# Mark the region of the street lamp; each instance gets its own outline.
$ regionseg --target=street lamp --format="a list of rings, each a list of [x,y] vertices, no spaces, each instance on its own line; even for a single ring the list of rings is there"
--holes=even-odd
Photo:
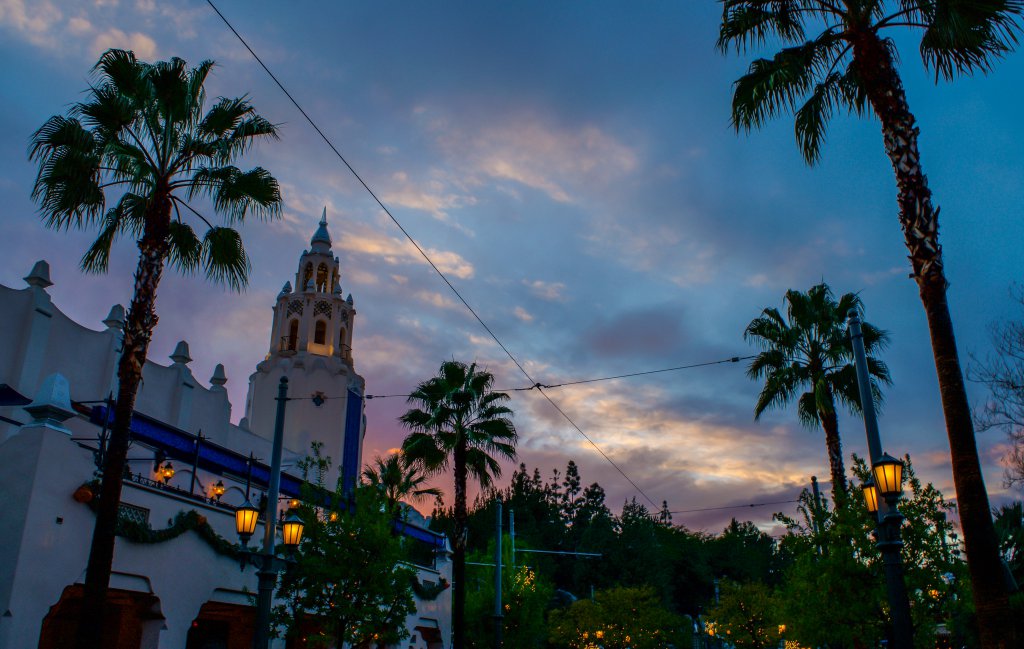
[[[291,551],[297,548],[301,541],[302,534],[304,529],[304,523],[295,511],[291,511],[282,524],[282,544]]]
[[[277,520],[277,509],[280,492],[283,434],[288,385],[288,377],[282,377],[279,384],[270,473],[266,502],[264,537],[261,552],[244,552],[243,557],[243,566],[246,561],[253,563],[257,568],[258,583],[255,630],[253,649],[265,649],[269,647],[271,606],[278,572],[291,562],[277,558],[275,551]],[[244,505],[236,511],[236,530],[245,545],[255,529],[257,510],[247,500]],[[294,514],[282,524],[285,545],[291,549],[298,545],[302,532],[301,521]]]
[[[164,466],[159,469],[159,474],[165,484],[168,484],[170,479],[174,476],[176,472],[173,466],[170,461],[167,461]]]
[[[862,486],[863,493],[867,510],[873,514],[877,514],[879,508],[878,491],[874,483],[873,479],[869,478]]]
[[[217,501],[219,502],[221,498],[226,492],[226,488],[222,480],[218,480],[212,487],[212,492]]]
[[[899,498],[902,493],[902,482],[903,462],[884,453],[873,464],[873,477],[879,493],[887,502],[891,499],[895,500]]]
[[[257,525],[259,510],[247,499],[235,512],[236,531],[242,541],[243,546],[247,547],[249,540],[255,531]]]
[[[876,532],[877,546],[883,558],[887,591],[893,626],[892,649],[912,649],[914,644],[909,599],[903,574],[901,551],[903,545],[900,529],[904,518],[897,508],[897,502],[902,492],[902,462],[886,454],[882,450],[868,370],[860,317],[856,309],[850,309],[848,316],[849,330],[854,356],[860,398],[869,452],[872,463],[873,484],[865,484],[863,488],[867,509],[875,515],[877,520]],[[879,506],[879,496],[887,504],[883,511]]]

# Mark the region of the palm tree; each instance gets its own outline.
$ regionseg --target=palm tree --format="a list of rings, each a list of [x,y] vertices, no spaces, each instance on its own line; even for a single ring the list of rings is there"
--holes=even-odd
[[[73,104],[66,115],[53,115],[31,137],[30,158],[39,164],[32,195],[48,228],[98,229],[99,234],[80,262],[85,272],[106,272],[112,244],[122,235],[136,240],[139,252],[133,295],[127,314],[119,366],[117,396],[87,572],[79,647],[98,649],[114,548],[114,532],[129,441],[129,428],[150,340],[158,320],[155,311],[156,294],[165,264],[185,273],[203,272],[209,279],[240,291],[247,282],[250,265],[239,234],[233,227],[248,215],[271,219],[280,215],[281,199],[277,181],[262,167],[243,172],[230,163],[260,139],[277,136],[276,127],[256,113],[246,98],[219,98],[205,114],[204,82],[214,63],[207,60],[191,70],[181,58],[152,64],[141,62],[129,51],[107,50],[95,65],[93,81],[84,100]],[[207,198],[210,209],[224,218],[224,226],[213,225],[190,201]],[[107,207],[106,192],[119,192],[115,205]],[[201,238],[183,216],[203,227]]]
[[[509,416],[513,413],[504,403],[510,398],[506,393],[492,391],[494,375],[477,368],[475,363],[468,365],[452,360],[442,364],[436,376],[418,385],[407,400],[416,405],[399,418],[411,431],[403,444],[403,451],[410,462],[428,474],[435,474],[451,466],[454,476],[453,604],[453,649],[465,649],[465,568],[467,501],[467,482],[470,475],[485,489],[491,485],[493,478],[502,475],[498,459],[515,460],[517,433]]]
[[[951,454],[954,481],[983,647],[1005,647],[1012,643],[1008,591],[1001,578],[998,550],[946,294],[947,285],[938,237],[938,213],[920,163],[917,128],[896,65],[896,46],[885,30],[903,27],[921,31],[920,51],[926,67],[945,80],[988,70],[1016,46],[1024,4],[1019,0],[721,0],[724,10],[717,46],[724,52],[732,46],[741,54],[772,39],[784,46],[770,59],[757,59],[735,84],[731,118],[736,129],[748,131],[783,113],[794,112],[796,137],[801,152],[810,165],[819,159],[829,119],[838,109],[863,114],[870,109],[881,122],[884,147],[894,169],[898,192],[899,219],[929,328]]]
[[[442,493],[439,488],[423,486],[427,478],[418,467],[411,464],[402,451],[383,458],[376,456],[372,466],[366,466],[363,471],[363,483],[376,489],[382,495],[389,513],[397,519],[400,515],[399,508],[401,500],[410,499],[420,499],[427,496],[441,497]]]
[[[820,426],[824,430],[831,475],[833,499],[839,502],[846,492],[846,481],[836,409],[837,401],[853,412],[859,412],[861,405],[852,351],[847,338],[844,323],[850,309],[861,310],[861,301],[855,294],[847,293],[836,301],[829,287],[823,283],[812,287],[807,293],[791,290],[785,294],[786,318],[776,308],[767,308],[747,326],[743,337],[763,349],[750,364],[747,373],[752,380],[764,379],[764,386],[755,405],[755,420],[769,409],[783,407],[796,399],[798,416],[802,424],[812,429]],[[876,403],[881,401],[880,383],[891,384],[886,364],[869,354],[868,366],[873,396]],[[887,333],[865,322],[863,326],[865,347],[868,354],[881,350],[888,343]]]

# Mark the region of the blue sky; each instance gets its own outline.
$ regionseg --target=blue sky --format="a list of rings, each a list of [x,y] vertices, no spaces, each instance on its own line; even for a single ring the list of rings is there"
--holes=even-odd
[[[892,344],[885,356],[895,378],[881,420],[886,451],[911,454],[920,473],[952,496],[948,450],[925,323],[896,218],[895,187],[876,121],[841,116],[834,119],[821,165],[808,169],[798,155],[789,118],[748,136],[734,134],[728,120],[731,85],[750,59],[715,52],[719,8],[715,2],[440,2],[258,3],[222,0],[217,4],[537,381],[552,383],[710,361],[752,353],[741,332],[764,306],[779,306],[787,288],[806,289],[823,279],[837,292],[860,291],[870,321],[890,331]],[[519,387],[526,382],[204,2],[0,0],[3,126],[0,132],[0,282],[16,287],[37,258],[51,262],[55,302],[81,323],[97,328],[113,302],[128,303],[135,250],[122,242],[108,276],[82,276],[76,267],[89,235],[44,230],[28,197],[35,171],[26,158],[28,136],[50,115],[62,111],[86,87],[89,67],[106,47],[133,48],[141,58],[215,59],[210,95],[249,95],[262,114],[281,126],[282,140],[261,145],[247,160],[267,167],[281,181],[287,206],[283,221],[244,227],[254,269],[249,291],[237,296],[193,278],[167,276],[159,294],[160,324],[149,356],[162,363],[179,339],[189,340],[199,380],[224,362],[236,417],[241,416],[248,374],[267,351],[272,299],[291,275],[325,205],[342,269],[342,285],[356,300],[354,356],[371,394],[403,393],[447,359],[476,360],[496,374],[499,387]],[[752,420],[758,386],[731,364],[549,391],[551,396],[656,501],[684,509],[789,499],[814,475],[828,475],[822,434],[801,429],[791,408]],[[1020,118],[1024,58],[1014,54],[990,75],[936,86],[908,39],[900,54],[909,101],[920,123],[923,163],[939,205],[953,316],[963,357],[989,353],[988,326],[993,320],[1019,315],[1007,292],[1021,278],[1019,206],[1024,200]],[[548,474],[575,458],[586,482],[600,481],[614,509],[636,492],[537,394],[514,393],[521,460]],[[369,401],[366,458],[399,445],[402,399]],[[1001,432],[979,434],[991,496],[1002,500]],[[863,427],[855,417],[840,418],[845,453],[865,454]],[[732,512],[677,516],[677,523],[716,531]],[[771,508],[739,512],[767,524]],[[975,404],[985,399],[981,386],[970,385]]]

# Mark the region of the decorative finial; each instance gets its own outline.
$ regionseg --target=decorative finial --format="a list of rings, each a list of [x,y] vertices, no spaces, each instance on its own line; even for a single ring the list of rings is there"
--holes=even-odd
[[[354,304],[353,299],[351,293],[347,296],[346,302],[350,305]]]
[[[186,341],[183,340],[178,342],[174,351],[169,358],[176,364],[186,364],[192,361],[189,352],[189,347]]]
[[[323,212],[319,225],[310,242],[312,252],[319,253],[329,253],[330,251],[332,242],[327,229],[326,208],[325,206]]]
[[[34,265],[29,275],[23,278],[26,283],[30,286],[45,289],[54,284],[50,279],[50,271],[48,263],[44,260],[39,260]]]
[[[333,290],[333,294],[339,296],[343,295],[342,294],[342,290],[340,284],[340,282],[336,282]]]
[[[101,322],[110,329],[115,329],[120,330],[124,328],[125,310],[120,304],[114,304],[111,308],[106,318]]]
[[[221,387],[225,385],[227,381],[225,370],[223,364],[217,364],[210,380],[211,385]]]
[[[292,292],[292,286],[290,281],[286,281],[279,294],[278,295],[279,298],[288,295]]]
[[[76,415],[70,404],[70,388],[67,379],[59,373],[47,375],[37,392],[34,400],[23,408],[33,417],[36,422],[48,424],[65,432],[60,423]]]

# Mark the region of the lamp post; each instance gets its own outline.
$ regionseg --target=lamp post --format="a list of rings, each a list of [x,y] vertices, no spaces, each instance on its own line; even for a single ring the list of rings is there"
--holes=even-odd
[[[897,502],[902,493],[902,462],[886,454],[882,450],[868,372],[860,318],[856,309],[851,309],[848,315],[848,322],[856,369],[860,397],[872,469],[872,479],[863,486],[866,508],[876,515],[876,545],[882,555],[889,603],[893,626],[892,649],[913,649],[913,633],[908,594],[904,579],[901,552],[903,545],[900,528],[905,517],[897,509]]]
[[[277,505],[279,498],[284,419],[287,400],[288,378],[282,377],[279,384],[270,476],[267,495],[263,544],[261,552],[247,552],[246,558],[257,566],[258,582],[256,624],[253,647],[257,649],[269,649],[271,605],[278,572],[288,563],[275,557],[275,546],[277,522]],[[255,531],[258,509],[247,499],[243,505],[236,510],[236,530],[247,550],[247,542]],[[303,523],[293,510],[282,524],[283,545],[293,549],[300,543],[303,528]]]

